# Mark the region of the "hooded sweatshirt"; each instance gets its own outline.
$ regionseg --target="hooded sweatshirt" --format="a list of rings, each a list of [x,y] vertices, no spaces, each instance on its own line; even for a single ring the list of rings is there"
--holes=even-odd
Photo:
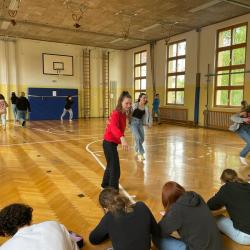
[[[172,206],[159,223],[160,227],[161,227],[162,237],[168,237],[172,232],[177,231],[181,237],[181,239],[187,246],[188,250],[219,250],[223,249],[221,237],[216,225],[215,221],[209,209],[204,201],[201,196],[194,192],[190,191],[191,192],[185,192]]]
[[[233,222],[233,226],[237,229],[245,233],[250,235],[250,218],[249,214],[250,210],[250,183],[244,183],[230,182],[223,185],[215,196],[210,199],[207,204],[211,210],[216,210],[221,208],[225,206],[231,219]]]

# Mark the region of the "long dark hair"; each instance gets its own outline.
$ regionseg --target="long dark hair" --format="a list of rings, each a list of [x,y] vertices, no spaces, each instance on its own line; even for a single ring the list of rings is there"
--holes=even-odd
[[[108,209],[112,214],[117,215],[123,213],[128,213],[133,211],[132,205],[129,200],[128,198],[123,195],[119,194],[118,190],[117,190],[113,188],[106,188],[100,193],[99,198],[99,202],[102,207]]]
[[[12,92],[11,97],[16,97],[16,96],[15,92]]]
[[[139,98],[138,96],[137,102],[139,103],[141,98],[144,96],[147,96],[146,93],[140,93]],[[145,104],[146,106],[147,102],[147,100]]]
[[[5,98],[1,93],[0,96],[0,100],[5,100]]]
[[[117,106],[116,105],[116,110],[121,112],[122,110],[122,103],[125,98],[129,98],[132,99],[132,98],[128,91],[123,91],[120,95],[118,99]],[[129,113],[127,115],[129,116],[131,112],[130,110]]]
[[[231,182],[242,183],[248,183],[242,179],[238,177],[238,175],[236,171],[232,169],[225,169],[222,173],[220,179],[225,183]]]

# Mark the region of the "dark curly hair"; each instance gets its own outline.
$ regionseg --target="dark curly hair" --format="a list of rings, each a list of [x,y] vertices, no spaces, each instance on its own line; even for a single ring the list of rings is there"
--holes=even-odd
[[[30,225],[32,220],[32,215],[33,209],[29,206],[24,204],[20,204],[16,203],[17,204],[12,204],[7,206],[0,211],[0,235],[3,236],[13,236],[18,230],[20,228],[26,225]]]

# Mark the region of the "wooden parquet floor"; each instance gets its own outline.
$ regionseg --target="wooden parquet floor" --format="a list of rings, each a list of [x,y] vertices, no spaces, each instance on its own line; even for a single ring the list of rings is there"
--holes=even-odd
[[[72,124],[66,121],[62,124],[58,121],[43,121],[29,122],[26,128],[16,127],[10,123],[5,131],[0,131],[0,175],[1,179],[0,200],[0,207],[16,202],[24,202],[33,207],[33,222],[37,223],[46,220],[57,220],[68,228],[83,235],[87,243],[86,250],[103,250],[110,246],[109,241],[99,246],[93,246],[87,242],[89,233],[99,221],[103,213],[98,204],[98,198],[103,171],[102,165],[106,165],[101,144],[106,120],[101,119],[75,120]],[[146,202],[153,212],[156,218],[160,220],[161,202],[161,187],[167,180],[174,180],[180,183],[188,190],[193,190],[200,193],[207,200],[220,186],[219,176],[224,168],[235,168],[244,178],[250,172],[250,168],[241,166],[238,158],[239,152],[244,143],[234,134],[228,132],[191,128],[169,125],[160,125],[146,130],[145,148],[146,152],[146,160],[143,164],[136,161],[132,147],[133,143],[130,131],[127,129],[127,137],[132,149],[128,152],[119,151],[122,171],[121,184],[130,195],[136,195],[136,200],[142,200]],[[246,250],[250,247],[240,246],[232,242],[225,237],[225,246],[231,250]],[[0,242],[6,240],[2,238]]]

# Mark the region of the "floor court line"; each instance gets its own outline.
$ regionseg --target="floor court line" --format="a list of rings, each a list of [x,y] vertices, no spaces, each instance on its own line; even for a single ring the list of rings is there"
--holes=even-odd
[[[92,142],[91,142],[88,144],[87,144],[85,148],[87,152],[89,152],[92,156],[103,169],[104,171],[106,167],[104,165],[95,154],[91,151],[89,147],[93,144],[97,142],[103,141],[101,140],[96,140]],[[125,190],[121,184],[119,184],[119,186],[122,191],[132,203],[136,203],[135,199],[134,201],[134,196],[132,196]]]

